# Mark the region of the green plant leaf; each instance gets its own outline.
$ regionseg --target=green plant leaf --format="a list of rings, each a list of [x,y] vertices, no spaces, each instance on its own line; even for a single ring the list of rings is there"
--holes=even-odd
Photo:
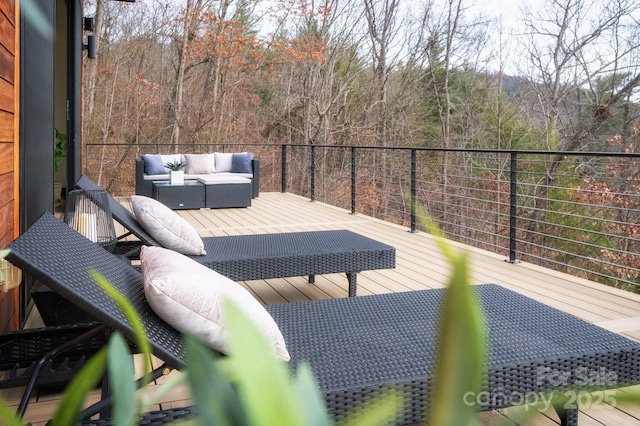
[[[304,424],[307,419],[301,408],[302,403],[295,393],[289,375],[288,367],[284,361],[277,358],[272,354],[270,345],[245,316],[232,304],[227,301],[223,306],[228,322],[229,339],[227,348],[229,357],[227,361],[232,375],[232,380],[237,383],[243,404],[248,414],[250,422],[253,426],[272,426],[274,419],[278,419],[278,424],[282,426]]]
[[[52,423],[53,426],[65,426],[77,423],[79,413],[83,405],[87,395],[100,381],[103,376],[106,364],[107,354],[107,348],[104,347],[94,355],[74,378],[65,390],[63,397],[55,413]]]
[[[186,335],[184,337],[186,357],[186,372],[195,404],[198,408],[198,416],[202,425],[235,425],[239,426],[249,424],[237,393],[225,372],[214,357],[210,348],[206,347],[194,337]]]
[[[307,419],[306,426],[320,426],[331,425],[332,422],[325,405],[324,400],[319,390],[318,384],[309,365],[304,362],[298,365],[296,376],[294,379],[294,391],[300,405],[301,410]]]
[[[599,391],[595,393],[602,397],[602,400],[606,403],[610,402],[616,405],[620,403],[635,404],[640,404],[640,388],[636,386],[633,386],[626,389],[624,388],[615,390],[607,394],[608,391]]]
[[[344,420],[340,422],[340,426],[369,426],[394,424],[403,407],[403,396],[394,387],[379,391],[377,397],[353,409]],[[307,425],[322,426],[334,424],[326,410],[323,398],[319,391],[318,385],[309,366],[305,363],[301,363],[298,368],[296,379],[296,393],[301,401],[303,410],[308,420]],[[309,401],[308,405],[305,401]]]
[[[8,426],[23,426],[24,424],[20,418],[17,415],[15,411],[15,407],[11,406],[5,401],[0,399],[0,424]]]
[[[452,274],[443,302],[436,368],[431,401],[429,403],[429,425],[467,425],[475,422],[477,407],[463,402],[466,393],[471,392],[477,395],[481,389],[486,363],[486,354],[484,320],[475,294],[469,282],[469,269],[466,255],[455,252],[440,233],[437,227],[427,220],[430,229],[435,235],[437,244],[451,266]]]
[[[130,323],[134,331],[139,352],[143,354],[144,364],[144,373],[145,379],[143,385],[150,381],[150,374],[152,370],[151,363],[151,358],[147,355],[151,355],[151,348],[141,321],[136,311],[129,301],[98,272],[94,270],[89,271],[91,276],[96,282],[118,305]]]
[[[165,163],[165,167],[173,171],[178,171],[185,167],[186,165],[186,163],[185,162],[181,162],[176,160],[177,161],[169,162]]]
[[[108,358],[107,362],[110,387],[113,397],[113,416],[114,424],[119,425],[135,425],[137,418],[135,372],[131,354],[125,340],[119,332],[115,332],[110,339],[108,347]]]
[[[378,425],[382,426],[386,425],[393,424],[403,405],[403,399],[399,392],[391,389],[386,391],[380,391],[380,396],[375,401],[363,405],[354,410],[345,421],[341,423],[341,426],[374,426]]]
[[[187,374],[174,374],[176,375],[168,376],[164,382],[163,380],[162,386],[156,386],[153,392],[139,394],[138,397],[141,402],[141,413],[147,410],[146,408],[156,404],[160,404],[164,400],[166,400],[168,395],[179,386],[189,386]]]

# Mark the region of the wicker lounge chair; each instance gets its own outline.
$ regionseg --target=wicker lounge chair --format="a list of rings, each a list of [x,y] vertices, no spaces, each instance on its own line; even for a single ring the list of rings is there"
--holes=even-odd
[[[361,402],[374,400],[379,389],[394,385],[405,395],[406,409],[398,415],[397,424],[411,424],[423,421],[431,389],[430,383],[435,362],[439,307],[444,290],[425,290],[399,293],[273,305],[267,307],[284,335],[291,358],[289,364],[292,371],[302,359],[308,361],[317,378],[331,415],[338,420]],[[564,392],[568,390],[607,389],[640,383],[640,344],[493,284],[476,286],[487,321],[489,348],[488,373],[482,398],[469,397],[471,402],[479,402],[481,409],[488,410],[520,404],[524,398],[544,392]],[[184,353],[179,334],[152,311],[145,299],[141,273],[47,214],[10,245],[9,260],[105,324],[132,338],[132,328],[115,304],[89,277],[87,270],[94,267],[129,299],[141,316],[155,355],[172,367],[183,367]],[[577,412],[573,406],[558,410],[564,424],[577,424]],[[605,372],[608,378],[588,386],[579,372]],[[171,417],[194,413],[188,409],[169,412]],[[561,382],[555,379],[559,373],[566,379]],[[154,418],[162,419],[162,413],[153,413]],[[616,374],[615,384],[610,380],[611,374]]]
[[[14,388],[27,385],[37,368],[37,386],[56,386],[61,383],[67,383],[84,364],[87,358],[99,350],[107,341],[105,333],[96,333],[90,339],[87,333],[91,332],[99,324],[95,323],[70,325],[13,331],[0,334],[0,371],[4,373],[0,381],[0,389]],[[79,344],[71,346],[59,356],[59,348],[82,335],[82,340]],[[47,355],[55,351],[52,355]]]
[[[323,231],[247,235],[203,238],[206,256],[189,256],[195,260],[235,281],[288,277],[293,276],[309,276],[309,281],[314,282],[314,275],[337,273],[346,273],[349,283],[348,292],[349,296],[356,296],[357,276],[358,271],[395,268],[395,248],[347,230]],[[135,215],[108,194],[110,209],[115,220],[129,231],[125,236],[133,234],[145,245],[160,246],[144,229],[137,221]],[[101,190],[103,189],[84,174],[76,183],[76,187],[87,190]],[[127,241],[125,249],[116,249],[120,253],[131,253],[131,243]]]

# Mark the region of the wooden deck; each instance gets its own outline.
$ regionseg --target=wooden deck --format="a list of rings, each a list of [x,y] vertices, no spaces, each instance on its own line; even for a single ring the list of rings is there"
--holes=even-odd
[[[405,228],[361,215],[352,215],[347,211],[289,194],[263,193],[253,201],[252,207],[244,209],[192,210],[179,212],[204,236],[209,236],[338,229],[348,229],[396,247],[397,267],[391,270],[367,271],[358,274],[358,295],[373,294],[445,287],[450,273],[449,267],[440,254],[431,236],[425,233],[411,233]],[[473,283],[495,283],[632,339],[640,341],[640,296],[526,263],[510,264],[503,256],[466,246],[452,243],[461,250],[466,251],[471,259]],[[269,304],[342,297],[347,297],[347,281],[344,275],[317,276],[315,284],[309,284],[304,277],[249,281],[243,283],[262,303]],[[640,425],[640,406],[593,404],[580,412],[580,425]],[[48,418],[59,399],[59,395],[40,395],[29,408],[25,419],[40,425]],[[170,394],[162,405],[163,408],[189,404],[188,391],[181,389]],[[525,424],[540,425],[559,424],[554,413],[536,413]],[[480,414],[481,423],[489,424],[510,418],[510,410],[501,412]],[[15,389],[8,397],[13,401],[18,394]],[[122,199],[123,204],[128,205],[128,199]]]

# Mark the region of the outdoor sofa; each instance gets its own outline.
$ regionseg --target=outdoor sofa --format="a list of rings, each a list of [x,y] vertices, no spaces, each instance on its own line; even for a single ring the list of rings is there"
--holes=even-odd
[[[259,197],[260,173],[260,163],[258,159],[254,158],[252,153],[245,152],[241,153],[225,153],[215,152],[208,154],[175,154],[171,155],[151,154],[144,154],[137,157],[135,164],[136,179],[135,194],[151,197],[153,193],[153,182],[170,181],[170,170],[162,166],[174,162],[185,163],[184,176],[185,181],[196,181],[200,178],[205,178],[213,176],[228,177],[240,177],[250,179],[252,188],[252,198]]]
[[[337,273],[346,273],[348,281],[348,296],[355,296],[357,287],[357,273],[361,271],[391,268],[395,268],[395,248],[348,230],[331,230],[327,231],[297,232],[230,236],[202,237],[205,255],[190,255],[189,257],[233,280],[239,281],[297,276],[309,276],[309,282],[314,282],[314,275]],[[107,194],[110,209],[114,219],[128,231],[124,236],[134,235],[139,242],[123,241],[120,247],[116,247],[117,252],[130,257],[139,250],[139,244],[150,246],[162,246],[139,222],[134,214],[111,196]],[[102,191],[103,189],[84,174],[77,180],[76,187],[90,191]]]
[[[430,386],[435,366],[440,308],[445,289],[438,289],[273,305],[265,308],[281,332],[290,355],[289,366],[293,373],[301,361],[308,362],[317,379],[331,416],[338,421],[363,402],[375,402],[379,391],[391,386],[399,390],[405,401],[404,409],[397,415],[396,424],[414,424],[424,421],[430,395],[438,390]],[[488,345],[487,374],[481,395],[470,395],[466,403],[477,404],[478,410],[489,410],[521,404],[544,392],[553,394],[611,389],[640,383],[640,344],[496,285],[486,284],[475,287],[486,322]],[[184,367],[184,347],[179,333],[156,314],[145,297],[142,273],[73,230],[50,214],[45,214],[10,246],[9,261],[109,327],[119,331],[128,339],[134,339],[132,327],[117,305],[91,278],[88,271],[92,269],[101,274],[131,302],[142,320],[154,354],[172,368]],[[556,407],[563,424],[577,424],[577,409],[572,406]],[[169,418],[193,415],[194,409],[169,410]],[[607,374],[607,380],[584,381],[584,373]],[[166,417],[160,412],[150,415],[160,423]]]

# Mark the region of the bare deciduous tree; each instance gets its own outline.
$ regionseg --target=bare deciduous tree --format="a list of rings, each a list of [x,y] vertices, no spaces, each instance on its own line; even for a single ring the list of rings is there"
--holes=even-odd
[[[527,32],[525,49],[529,60],[525,61],[530,93],[527,98],[534,100],[530,106],[544,126],[545,133],[544,148],[554,150],[573,151],[602,144],[607,137],[606,132],[607,125],[613,118],[613,109],[640,87],[640,69],[634,52],[640,47],[639,33],[640,29],[632,16],[640,7],[637,2],[630,0],[603,3],[596,0],[576,0],[564,1],[554,0],[535,13],[527,11],[524,16]],[[560,154],[548,165],[544,179],[538,186],[533,213],[535,219],[544,212],[549,190],[565,157]],[[616,83],[603,88],[599,84],[604,78]],[[534,219],[531,226],[539,222]]]

